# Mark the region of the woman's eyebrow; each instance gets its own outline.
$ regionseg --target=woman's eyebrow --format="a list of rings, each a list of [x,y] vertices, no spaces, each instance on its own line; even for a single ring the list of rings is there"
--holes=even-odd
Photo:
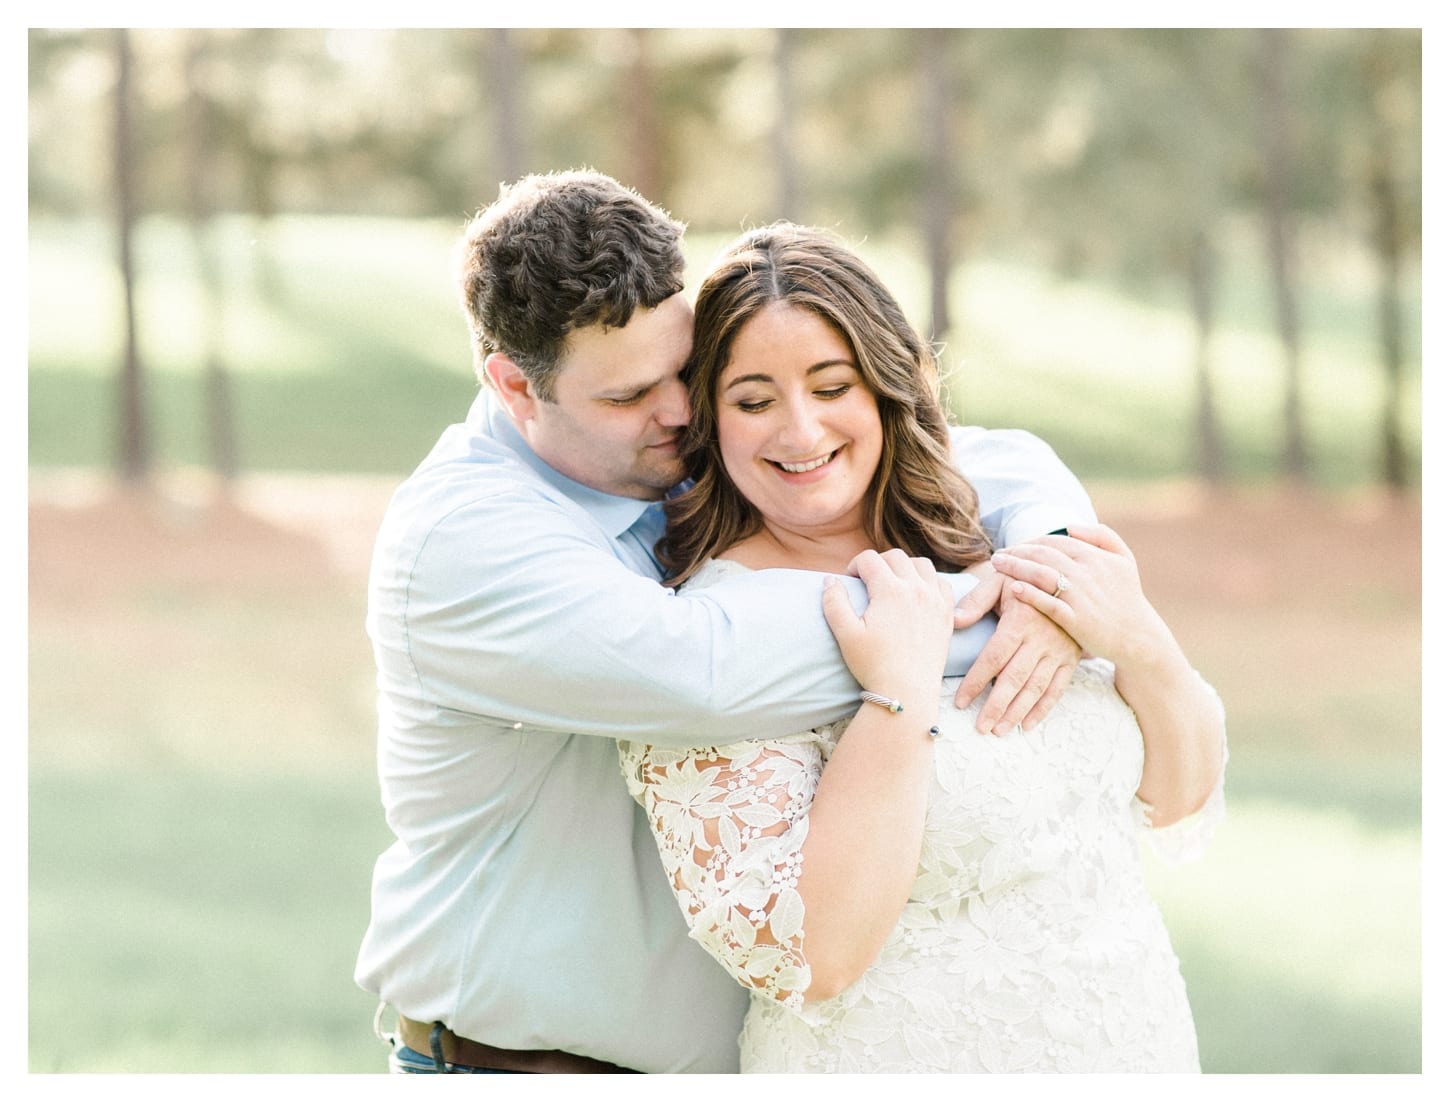
[[[774,381],[772,377],[763,373],[752,373],[738,376],[725,385],[724,389],[728,390],[733,387],[742,383],[753,382],[771,383]]]
[[[819,362],[809,367],[806,372],[808,376],[814,373],[836,366],[845,366],[857,371],[857,366],[853,360],[838,358]],[[774,378],[764,373],[752,373],[739,376],[733,379],[725,385],[724,390],[728,390],[737,385],[746,382],[774,383]]]

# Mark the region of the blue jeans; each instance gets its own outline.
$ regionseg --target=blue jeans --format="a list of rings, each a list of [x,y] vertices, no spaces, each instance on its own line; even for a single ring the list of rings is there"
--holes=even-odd
[[[432,1057],[418,1052],[404,1045],[399,1041],[395,1041],[389,1056],[389,1072],[395,1074],[438,1074],[438,1069]],[[482,1074],[515,1074],[512,1072],[482,1068],[458,1064],[445,1064],[445,1073]]]
[[[388,1004],[380,1002],[374,1016],[373,1027],[374,1035],[389,1045],[390,1050],[388,1064],[390,1074],[438,1074],[441,1070],[432,1056],[418,1052],[405,1045],[397,1032],[386,1031],[383,1027],[383,1017]],[[445,1073],[464,1074],[514,1074],[508,1071],[476,1067],[469,1065],[445,1063],[441,1071]]]

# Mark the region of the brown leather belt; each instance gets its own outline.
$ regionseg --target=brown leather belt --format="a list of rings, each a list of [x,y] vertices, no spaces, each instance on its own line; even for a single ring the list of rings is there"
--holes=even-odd
[[[438,1035],[443,1057],[447,1063],[509,1072],[577,1074],[584,1073],[628,1073],[632,1070],[591,1058],[560,1051],[546,1050],[517,1051],[498,1048],[458,1036],[446,1028],[441,1028]],[[431,1041],[434,1025],[415,1021],[399,1014],[397,1030],[403,1045],[426,1056],[433,1056]]]

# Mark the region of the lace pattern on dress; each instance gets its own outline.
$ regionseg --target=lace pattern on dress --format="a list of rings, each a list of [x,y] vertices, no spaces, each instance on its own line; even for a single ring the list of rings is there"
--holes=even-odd
[[[972,729],[975,709],[954,709],[951,683],[944,687],[934,789],[918,880],[893,936],[866,975],[836,999],[804,1003],[812,976],[803,951],[804,907],[797,889],[810,806],[822,770],[846,721],[784,738],[682,750],[622,742],[619,757],[630,790],[649,817],[665,870],[694,938],[755,995],[742,1039],[742,1070],[949,1070],[1197,1068],[1192,1022],[1165,929],[1141,882],[1136,833],[1173,860],[1200,852],[1224,814],[1222,779],[1204,808],[1178,825],[1148,830],[1141,800],[1129,805],[1143,766],[1141,733],[1113,686],[1112,665],[1095,660],[1082,662],[1068,695],[1046,724],[1008,740],[985,739]],[[713,562],[691,582],[700,585],[745,567]]]
[[[831,737],[831,727],[789,739],[681,751],[636,744],[622,744],[621,759],[630,787],[650,818],[661,858],[693,938],[719,960],[743,986],[799,1011],[812,976],[802,950],[805,910],[797,888],[810,806],[823,763],[823,741]]]

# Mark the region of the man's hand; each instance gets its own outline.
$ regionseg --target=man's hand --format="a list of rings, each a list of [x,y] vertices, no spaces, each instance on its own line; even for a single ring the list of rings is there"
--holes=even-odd
[[[981,583],[959,602],[954,619],[955,628],[966,627],[996,607],[1000,621],[991,638],[966,675],[955,697],[956,707],[965,708],[996,679],[977,719],[976,726],[981,733],[1005,734],[1019,724],[1030,730],[1048,714],[1063,694],[1080,659],[1082,649],[1055,622],[1003,587],[1003,578],[987,563],[969,570]]]

